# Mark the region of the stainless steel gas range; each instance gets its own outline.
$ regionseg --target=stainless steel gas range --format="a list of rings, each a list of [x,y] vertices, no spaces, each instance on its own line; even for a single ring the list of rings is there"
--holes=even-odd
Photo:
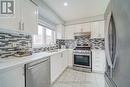
[[[74,50],[74,57],[73,61],[74,59],[73,64],[73,68],[77,70],[89,72],[92,72],[92,55],[91,57],[92,53],[90,49],[92,48],[88,47],[76,47]]]

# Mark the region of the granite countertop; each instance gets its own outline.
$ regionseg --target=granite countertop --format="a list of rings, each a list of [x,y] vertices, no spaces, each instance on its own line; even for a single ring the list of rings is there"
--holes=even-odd
[[[58,51],[56,52],[45,52],[35,53],[30,56],[22,57],[11,57],[3,59],[0,59],[0,73],[5,71],[13,69],[20,66],[23,66],[28,63],[41,59],[46,58],[58,53],[62,52],[66,50],[70,50],[68,49],[58,49]]]

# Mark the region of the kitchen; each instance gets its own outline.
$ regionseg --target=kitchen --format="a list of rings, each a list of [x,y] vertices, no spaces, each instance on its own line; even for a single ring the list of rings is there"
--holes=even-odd
[[[91,1],[85,0],[81,1],[81,0],[26,0],[0,0],[0,87],[129,87],[129,83],[130,79],[129,74],[130,71],[128,67],[129,65],[129,22],[130,14],[127,10],[129,9],[129,0],[100,0],[96,1],[92,0]]]

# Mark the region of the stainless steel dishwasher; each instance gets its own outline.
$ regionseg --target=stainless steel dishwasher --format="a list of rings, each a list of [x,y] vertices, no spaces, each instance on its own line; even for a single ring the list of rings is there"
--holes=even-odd
[[[25,73],[26,81],[25,79],[26,87],[50,87],[50,62],[49,58],[45,58],[40,60],[39,60],[29,63],[25,65]]]

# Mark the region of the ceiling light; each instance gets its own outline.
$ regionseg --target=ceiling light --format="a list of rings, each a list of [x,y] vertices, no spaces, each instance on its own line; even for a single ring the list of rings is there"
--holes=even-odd
[[[68,3],[66,2],[64,2],[64,6],[68,6]]]

